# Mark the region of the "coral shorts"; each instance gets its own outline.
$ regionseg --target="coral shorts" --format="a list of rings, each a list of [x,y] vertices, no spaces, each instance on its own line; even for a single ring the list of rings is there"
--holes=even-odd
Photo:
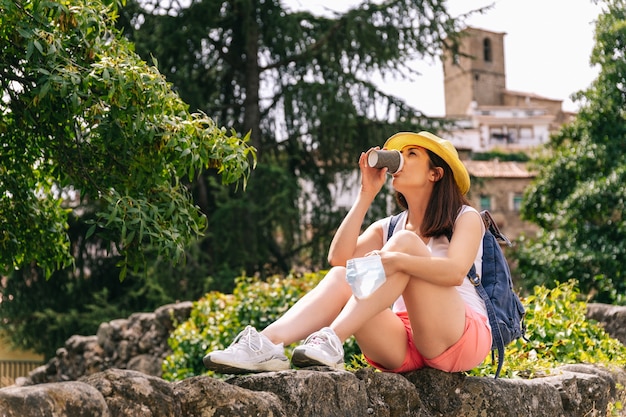
[[[396,313],[403,322],[407,333],[407,351],[405,359],[401,366],[395,369],[386,369],[365,356],[366,361],[381,371],[400,373],[429,367],[448,372],[458,372],[470,370],[482,363],[490,351],[492,342],[491,331],[488,324],[488,318],[476,312],[466,304],[465,315],[466,319],[464,333],[458,341],[437,357],[430,359],[423,357],[414,345],[413,334],[407,312],[400,312]]]

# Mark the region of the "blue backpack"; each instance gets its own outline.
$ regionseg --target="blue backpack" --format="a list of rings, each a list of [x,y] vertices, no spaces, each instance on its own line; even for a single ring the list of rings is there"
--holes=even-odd
[[[489,212],[485,210],[480,213],[485,225],[485,234],[483,238],[482,271],[482,277],[478,276],[474,264],[466,276],[470,280],[485,303],[492,332],[492,359],[495,360],[495,349],[498,353],[498,364],[495,378],[498,378],[503,364],[505,346],[520,337],[525,338],[526,328],[524,322],[525,310],[518,296],[514,291],[509,266],[497,239],[501,240],[510,246],[511,242],[503,235]],[[401,213],[391,217],[388,234],[388,240],[392,235]]]

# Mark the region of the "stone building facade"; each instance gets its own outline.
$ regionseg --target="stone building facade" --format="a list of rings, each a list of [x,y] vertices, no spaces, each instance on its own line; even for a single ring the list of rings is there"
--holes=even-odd
[[[551,133],[555,131],[572,118],[574,114],[562,111],[562,100],[546,98],[533,93],[516,92],[506,89],[506,74],[504,62],[504,33],[472,28],[467,28],[459,53],[455,55],[451,53],[444,55],[443,63],[446,118],[455,120],[456,126],[452,131],[448,132],[449,138],[457,148],[483,152],[498,149],[513,151],[528,150],[546,143]]]
[[[506,78],[504,54],[504,33],[492,32],[473,28],[469,28],[464,31],[464,37],[457,55],[450,52],[445,55],[443,63],[445,104],[446,116],[451,117],[464,117],[475,102],[485,106],[503,106],[502,92],[506,90]]]
[[[441,134],[451,141],[462,155],[468,155],[464,161],[472,178],[472,187],[469,196],[476,208],[489,209],[505,234],[512,240],[522,234],[532,235],[536,230],[534,226],[520,219],[519,208],[525,189],[535,176],[523,162],[477,161],[471,159],[472,153],[496,151],[505,153],[514,152],[529,152],[546,144],[551,134],[573,118],[574,114],[562,110],[562,100],[546,98],[536,94],[507,90],[504,43],[506,33],[474,28],[467,28],[458,54],[446,53],[443,62],[446,118],[454,120],[455,128]]]
[[[533,237],[536,231],[536,226],[531,223],[523,221],[520,216],[520,210],[523,194],[530,181],[534,178],[535,174],[526,168],[526,164],[517,162],[504,162],[496,160],[488,161],[463,160],[472,180],[472,184],[468,197],[474,207],[480,210],[489,210],[503,233],[512,241],[522,234]]]

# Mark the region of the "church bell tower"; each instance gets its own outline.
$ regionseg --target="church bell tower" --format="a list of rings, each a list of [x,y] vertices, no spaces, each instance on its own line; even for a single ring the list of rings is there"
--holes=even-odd
[[[503,96],[506,86],[506,80],[504,56],[504,37],[506,33],[489,31],[473,28],[467,28],[463,33],[460,48],[460,54],[453,55],[449,50],[444,56],[444,88],[446,117],[461,117],[467,115],[471,108],[475,106],[503,106]]]

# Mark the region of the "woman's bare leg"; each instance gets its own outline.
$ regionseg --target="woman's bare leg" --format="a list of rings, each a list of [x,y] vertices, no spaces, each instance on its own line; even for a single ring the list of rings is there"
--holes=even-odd
[[[417,280],[411,280],[403,294],[413,333],[413,340],[418,351],[425,357],[430,359],[438,356],[459,340],[463,334],[465,326],[465,304],[455,287],[444,287]]]
[[[328,325],[337,317],[352,295],[351,289],[345,279],[346,271],[344,267],[333,267],[316,287],[301,298],[281,317],[261,332],[275,343],[283,343],[287,345],[305,338],[314,332]]]
[[[387,368],[392,369],[401,364],[406,350],[406,332],[398,326],[399,321],[392,321],[388,313],[380,314],[388,309],[401,293],[403,295],[413,330],[413,336],[417,349],[427,358],[437,357],[462,336],[465,322],[465,306],[455,287],[446,287],[434,285],[402,273],[387,276],[387,281],[370,297],[362,299],[352,298],[331,325],[342,341],[354,333],[361,349],[369,357]],[[430,256],[430,253],[419,237],[409,232],[395,235],[382,250],[399,251],[420,256]]]
[[[366,355],[369,359],[381,365],[387,369],[395,369],[401,366],[406,356],[407,345],[407,333],[401,319],[389,309],[386,309],[369,320],[367,325],[361,327],[354,335],[362,353]]]

